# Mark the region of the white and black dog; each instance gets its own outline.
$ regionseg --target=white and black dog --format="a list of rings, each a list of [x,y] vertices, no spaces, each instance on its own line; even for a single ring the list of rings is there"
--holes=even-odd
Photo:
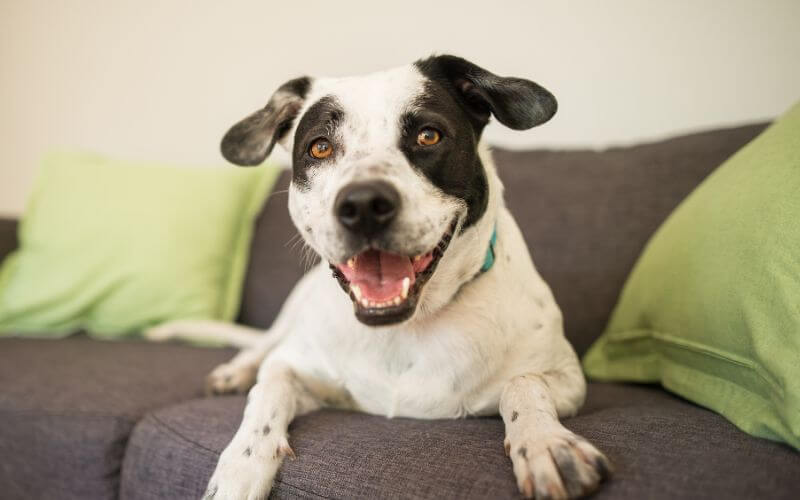
[[[245,347],[233,360],[212,371],[208,383],[214,393],[250,391],[241,426],[222,454],[207,488],[206,499],[247,499],[267,497],[283,456],[293,456],[286,431],[293,418],[328,405],[376,414],[431,419],[501,414],[506,427],[505,448],[510,457],[519,488],[526,498],[573,498],[592,492],[609,474],[610,466],[602,452],[561,425],[559,418],[574,415],[585,400],[585,382],[579,361],[563,334],[561,313],[546,283],[537,273],[516,222],[504,205],[503,189],[488,151],[479,140],[491,116],[512,129],[528,129],[548,121],[556,111],[556,99],[543,87],[524,79],[498,76],[458,57],[433,56],[396,69],[352,78],[297,78],[280,87],[265,106],[231,128],[222,141],[223,156],[237,165],[259,165],[278,142],[293,154],[293,177],[289,193],[289,212],[300,234],[323,261],[299,281],[270,330],[263,333],[239,326],[209,322],[174,322],[150,330],[149,337],[163,339],[188,334],[218,338]]]

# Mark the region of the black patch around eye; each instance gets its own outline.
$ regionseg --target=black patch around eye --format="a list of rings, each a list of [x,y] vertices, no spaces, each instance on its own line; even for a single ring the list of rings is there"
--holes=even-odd
[[[326,137],[334,147],[333,155],[339,154],[341,146],[334,145],[332,136],[336,129],[342,121],[344,114],[343,109],[333,96],[325,96],[309,107],[300,119],[295,134],[292,156],[293,174],[293,182],[299,189],[304,190],[308,188],[308,170],[322,161],[329,161],[330,157],[324,160],[314,159],[307,154],[311,142],[320,137]]]
[[[485,124],[462,104],[450,88],[437,81],[427,81],[422,93],[413,104],[417,111],[408,113],[401,117],[401,135],[399,147],[414,168],[418,169],[432,183],[446,193],[462,200],[466,203],[468,211],[462,230],[471,226],[481,218],[485,212],[488,202],[488,183],[485,170],[478,154],[477,147],[481,132]],[[442,139],[434,148],[417,145],[417,138],[421,128],[435,125],[442,131]]]

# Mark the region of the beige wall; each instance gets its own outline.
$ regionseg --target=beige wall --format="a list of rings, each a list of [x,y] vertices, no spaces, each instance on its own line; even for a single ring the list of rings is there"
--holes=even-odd
[[[218,141],[229,124],[264,103],[272,89],[290,77],[302,74],[336,75],[363,72],[405,63],[435,51],[460,54],[498,73],[533,78],[554,91],[561,107],[555,120],[534,132],[511,132],[493,124],[486,134],[494,143],[517,146],[600,146],[649,139],[710,126],[741,123],[775,116],[800,97],[800,2],[795,0],[709,1],[621,1],[583,2],[495,1],[470,3],[465,1],[405,2],[357,2],[180,0],[0,0],[0,213],[20,214],[42,152],[52,148],[87,148],[130,158],[154,159],[188,163],[219,163]]]

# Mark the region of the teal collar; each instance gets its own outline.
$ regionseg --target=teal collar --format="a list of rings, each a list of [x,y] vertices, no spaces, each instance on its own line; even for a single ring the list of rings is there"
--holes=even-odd
[[[497,239],[497,231],[495,226],[488,246],[485,258],[483,265],[480,270],[481,274],[491,269],[494,264],[495,260],[495,247]]]

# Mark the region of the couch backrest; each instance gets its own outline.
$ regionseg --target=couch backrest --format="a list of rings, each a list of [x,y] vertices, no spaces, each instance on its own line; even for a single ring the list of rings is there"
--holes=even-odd
[[[763,124],[693,134],[650,144],[599,151],[495,151],[495,159],[506,188],[506,201],[522,230],[539,271],[551,287],[564,315],[566,334],[581,355],[602,331],[626,278],[647,240],[678,203],[719,164],[763,130]],[[258,219],[239,321],[259,327],[269,326],[292,287],[305,269],[301,256],[302,244],[289,218],[286,206],[289,171],[282,174]]]

